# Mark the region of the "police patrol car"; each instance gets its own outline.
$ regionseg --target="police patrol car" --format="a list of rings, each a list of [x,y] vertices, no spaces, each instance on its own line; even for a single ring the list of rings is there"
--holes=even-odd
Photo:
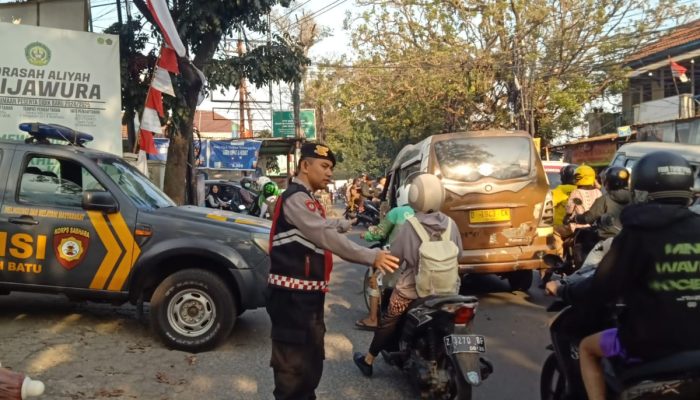
[[[137,304],[150,301],[151,326],[169,347],[194,352],[213,348],[230,334],[236,318],[245,310],[263,306],[267,275],[269,271],[268,243],[270,226],[268,222],[232,213],[191,206],[177,206],[145,177],[121,159],[113,155],[83,147],[93,137],[58,125],[32,123],[19,126],[30,135],[25,142],[0,141],[0,294],[18,291],[66,294],[71,299]],[[50,138],[68,141],[69,145],[48,143]]]

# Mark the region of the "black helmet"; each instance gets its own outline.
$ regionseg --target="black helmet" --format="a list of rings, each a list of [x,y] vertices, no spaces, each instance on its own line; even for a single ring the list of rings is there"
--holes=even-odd
[[[632,177],[631,188],[636,191],[647,191],[649,200],[670,199],[677,199],[688,200],[692,198],[692,193],[691,189],[694,184],[693,170],[690,165],[682,156],[666,151],[657,151],[643,156],[634,166]]]
[[[569,164],[560,169],[560,179],[562,184],[572,185],[575,184],[575,171],[578,166],[574,164]]]
[[[606,169],[604,176],[604,185],[606,190],[609,191],[617,190],[626,188],[628,185],[630,175],[626,168],[618,166],[613,166]]]

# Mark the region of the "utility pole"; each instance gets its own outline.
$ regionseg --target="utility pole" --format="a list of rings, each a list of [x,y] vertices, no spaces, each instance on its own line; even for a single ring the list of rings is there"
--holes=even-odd
[[[239,87],[239,137],[243,138],[247,137],[245,130],[245,98],[246,94],[245,79],[241,76]],[[239,36],[237,44],[237,49],[239,58],[242,58],[243,54],[243,41],[239,32]]]
[[[127,19],[128,22],[131,22],[132,18],[130,4],[129,0],[124,0],[125,4]]]
[[[292,96],[293,104],[294,123],[295,129],[295,137],[298,139],[302,139],[302,135],[300,121],[300,83],[299,78],[293,82]]]
[[[122,13],[121,0],[116,0],[117,10],[118,23],[121,25],[123,24],[122,15]]]

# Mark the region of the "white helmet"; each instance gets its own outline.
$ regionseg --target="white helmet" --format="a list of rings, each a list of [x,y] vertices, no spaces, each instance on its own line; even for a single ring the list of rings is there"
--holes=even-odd
[[[272,180],[268,177],[266,176],[262,176],[258,178],[256,182],[259,188],[262,188],[264,185],[265,184],[271,181]]]
[[[441,180],[434,175],[430,174],[422,174],[415,177],[411,182],[409,190],[409,205],[417,212],[430,213],[440,211],[445,199],[445,191],[443,186]]]

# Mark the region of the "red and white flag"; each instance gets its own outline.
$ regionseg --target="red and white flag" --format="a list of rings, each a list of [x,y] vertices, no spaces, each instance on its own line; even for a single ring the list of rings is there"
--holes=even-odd
[[[672,74],[674,78],[679,79],[682,83],[686,83],[689,79],[686,75],[687,69],[681,65],[673,61],[669,58]]]
[[[151,83],[151,88],[174,97],[175,95],[171,79],[170,74],[167,70],[160,67],[156,66],[154,73],[153,79]]]
[[[159,27],[164,37],[165,42],[181,57],[185,57],[185,48],[180,38],[165,0],[147,0],[147,6]]]
[[[147,6],[164,38],[166,45],[163,47],[154,72],[141,119],[139,138],[140,151],[138,156],[142,159],[143,153],[156,154],[157,150],[153,138],[153,134],[162,132],[160,118],[164,116],[162,93],[175,96],[170,73],[179,74],[178,56],[185,57],[186,51],[180,38],[165,0],[146,0]]]

